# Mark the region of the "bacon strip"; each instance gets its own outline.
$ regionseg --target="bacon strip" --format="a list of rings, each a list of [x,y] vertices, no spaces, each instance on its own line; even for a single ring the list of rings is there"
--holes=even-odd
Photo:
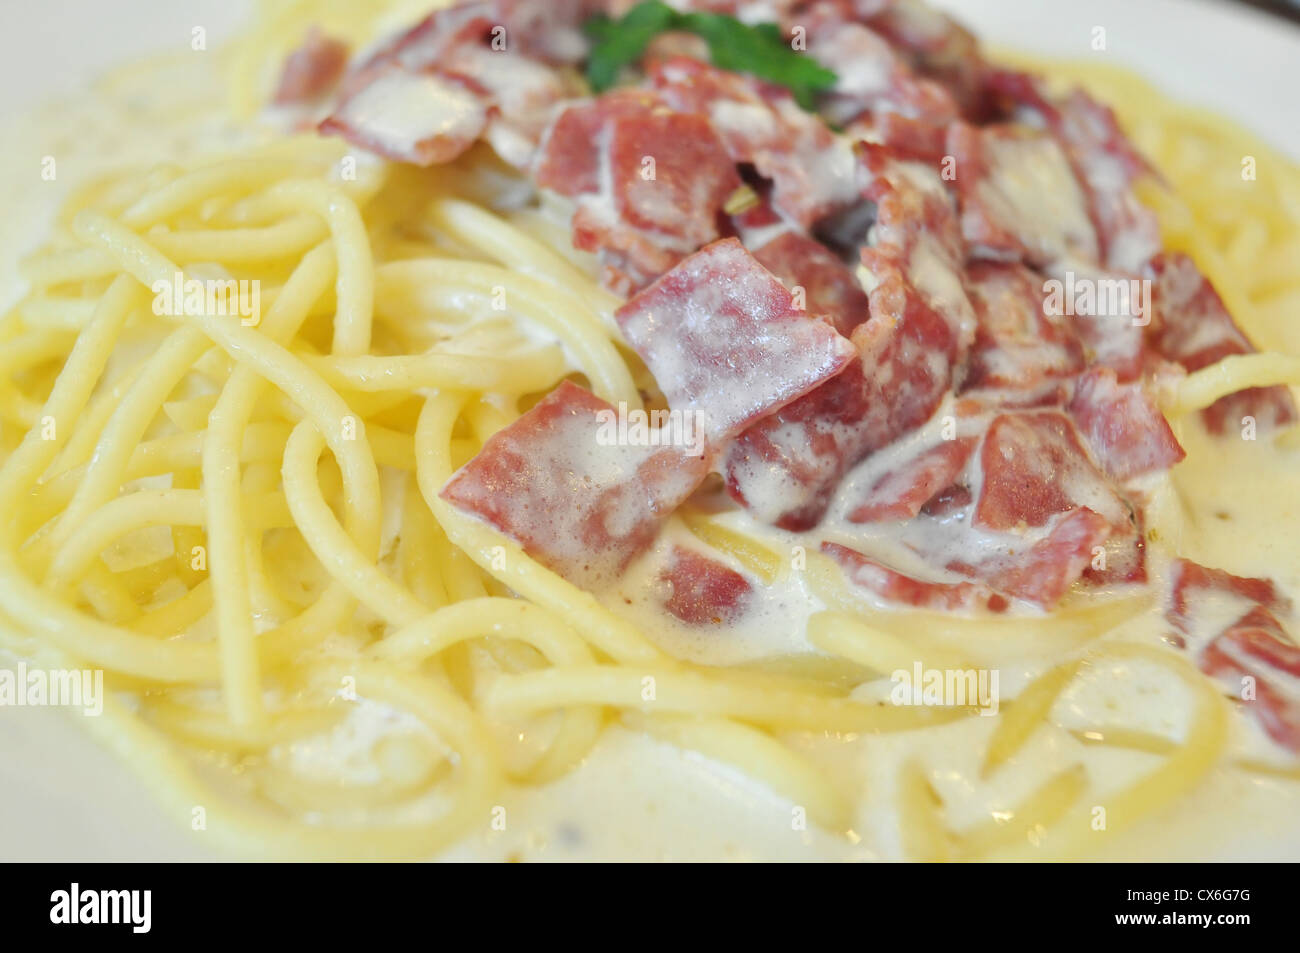
[[[567,381],[520,418],[487,441],[480,453],[454,474],[439,495],[458,508],[482,518],[521,544],[527,553],[571,580],[589,588],[607,582],[653,542],[663,520],[702,483],[708,469],[706,461],[679,448],[619,446],[601,438],[616,411],[608,403]]]
[[[746,431],[731,446],[723,463],[728,492],[758,519],[795,531],[811,528],[821,520],[839,479],[859,460],[928,420],[949,388],[956,343],[950,326],[923,301],[917,292],[896,276],[870,293],[872,318],[854,331],[851,340],[859,355],[845,371],[805,397]]]
[[[839,564],[849,582],[892,602],[937,611],[965,611],[977,608],[987,608],[993,611],[1003,611],[1007,606],[1006,600],[986,587],[968,582],[947,583],[922,580],[900,573],[854,550],[834,542],[823,542],[820,549]]]
[[[756,421],[780,409],[844,370],[853,357],[853,347],[826,322],[814,320],[794,307],[790,292],[734,239],[724,239],[691,256],[615,312],[615,316],[630,345],[643,357],[674,410],[691,410],[700,415],[709,442],[715,448]]]
[[[1153,400],[1140,384],[1119,385],[1115,372],[1107,368],[1096,368],[1079,378],[1068,410],[1102,468],[1115,480],[1123,482],[1141,475],[1167,469],[1182,460],[1186,454]]]
[[[1053,136],[1018,125],[1000,125],[978,128],[957,122],[947,132],[946,150],[955,160],[957,190],[962,206],[961,227],[973,255],[998,260],[1020,260],[1039,267],[1066,259],[1099,260],[1098,238],[1088,214],[1087,200],[1061,147]]]
[[[879,142],[909,155],[936,159],[944,154],[944,130],[960,113],[953,95],[939,83],[916,76],[907,57],[892,47],[886,39],[861,23],[844,19],[847,12],[841,5],[821,3],[798,15],[798,25],[807,31],[809,55],[837,74],[835,87],[822,97],[821,112],[854,137]]]
[[[1062,144],[1088,197],[1090,214],[1100,240],[1101,264],[1108,269],[1130,274],[1139,273],[1147,261],[1160,250],[1160,232],[1157,217],[1138,200],[1133,188],[1135,181],[1153,172],[1119,127],[1112,111],[1077,88],[1063,99],[1054,99],[1041,80],[1029,74],[1009,71],[989,71],[986,84],[990,91],[1005,97],[1051,131]]]
[[[578,30],[586,4],[577,0],[565,0],[550,10],[534,0],[459,3],[437,10],[381,47],[344,81],[342,99],[319,128],[393,160],[429,166],[453,160],[484,136],[503,159],[519,167],[526,166],[556,104],[581,92],[575,81],[552,64],[578,59],[585,47]],[[547,28],[538,27],[547,18]]]
[[[1000,415],[991,424],[979,457],[984,479],[972,518],[975,526],[997,530],[1044,526],[1053,516],[1085,506],[1117,527],[1128,522],[1127,506],[1089,459],[1069,418],[1053,410],[1027,413]]]
[[[729,493],[760,519],[794,531],[811,528],[822,518],[836,484],[854,463],[928,420],[953,384],[954,370],[974,334],[975,316],[962,282],[963,249],[954,209],[938,175],[925,164],[902,159],[891,149],[861,143],[859,156],[871,181],[864,194],[878,206],[872,244],[860,253],[873,287],[868,296],[871,318],[853,331],[852,340],[860,358],[843,375],[742,435],[730,448],[724,468]]]
[[[1152,328],[1154,345],[1160,354],[1191,372],[1218,362],[1227,356],[1253,353],[1255,349],[1237,325],[1211,283],[1201,273],[1191,258],[1181,253],[1163,253],[1151,261],[1150,272],[1153,276],[1152,294],[1156,315]],[[1252,417],[1263,429],[1277,429],[1297,420],[1296,404],[1287,387],[1279,385],[1265,388],[1250,388],[1221,398],[1203,411],[1203,419],[1210,433],[1222,435],[1240,426],[1244,417]]]
[[[946,568],[983,581],[998,591],[1045,608],[1055,605],[1091,564],[1095,552],[1113,534],[1110,520],[1085,507],[1079,507],[1051,520],[1045,534],[1041,534],[1026,547],[969,562],[953,559]]]
[[[338,83],[346,69],[348,58],[348,47],[346,43],[327,36],[316,27],[312,27],[301,45],[286,58],[273,101],[278,105],[294,105],[314,102],[330,92]]]
[[[801,109],[788,91],[742,74],[729,72],[683,56],[652,64],[647,78],[672,109],[707,117],[735,162],[751,164],[760,176],[772,181],[772,203],[803,228],[858,200],[858,170],[850,147],[835,136],[823,120]]]
[[[1063,318],[1049,313],[1043,279],[1023,266],[990,262],[974,262],[967,269],[967,283],[978,324],[962,389],[967,391],[979,388],[1005,389],[1025,393],[1034,393],[1075,375],[1083,369],[1083,350],[1077,336]]]
[[[686,624],[696,626],[732,623],[744,612],[752,592],[752,586],[744,576],[718,561],[681,546],[674,546],[667,565],[658,577],[664,588],[663,603],[668,612]]]
[[[866,25],[882,35],[897,49],[907,55],[916,71],[942,84],[954,98],[967,118],[978,119],[987,113],[985,74],[987,67],[980,53],[977,38],[951,17],[916,0],[849,0],[848,4]]]
[[[933,311],[943,318],[952,332],[956,349],[950,359],[963,357],[974,336],[976,319],[965,289],[963,269],[966,253],[953,201],[937,171],[926,163],[908,160],[889,148],[868,143],[858,143],[858,154],[869,180],[863,195],[876,204],[877,212],[869,246],[861,250],[862,263],[873,283],[884,286],[899,280],[913,288]]]
[[[1248,706],[1272,741],[1300,756],[1300,692],[1296,688],[1296,679],[1300,679],[1300,648],[1278,619],[1278,615],[1290,611],[1290,601],[1280,596],[1271,580],[1241,577],[1181,559],[1175,565],[1166,617],[1181,635],[1194,635],[1210,599],[1233,599],[1244,613],[1201,647],[1197,660],[1202,671],[1219,681],[1230,695]],[[1249,683],[1254,696],[1242,692]]]
[[[337,134],[359,146],[393,160],[424,166],[449,162],[468,150],[487,127],[488,116],[481,88],[462,75],[410,71],[394,63],[380,63],[354,78],[356,88],[318,128],[324,134]]]
[[[753,209],[731,218],[741,240],[761,264],[779,278],[808,312],[828,318],[839,333],[847,337],[869,317],[868,297],[852,270],[833,252],[819,241],[803,232],[764,202]]]
[[[598,253],[606,269],[605,284],[624,294],[637,290],[719,235],[718,218],[725,202],[742,184],[731,160],[707,120],[701,116],[668,111],[656,94],[635,90],[620,90],[565,110],[552,127],[539,154],[534,176],[538,184],[578,199],[574,220],[574,246]]]
[[[863,495],[863,501],[849,512],[848,521],[855,523],[881,522],[915,518],[925,505],[941,491],[950,487],[969,461],[977,441],[973,436],[949,440],[942,440],[900,463],[878,478]]]

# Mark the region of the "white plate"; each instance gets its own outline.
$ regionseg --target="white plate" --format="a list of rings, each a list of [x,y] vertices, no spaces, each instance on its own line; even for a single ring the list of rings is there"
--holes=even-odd
[[[1295,90],[1300,87],[1300,30],[1252,10],[1201,0],[1091,0],[1086,4],[1045,3],[1041,0],[937,0],[937,4],[957,14],[989,44],[1072,58],[1098,57],[1134,68],[1178,98],[1226,113],[1300,158],[1300,123],[1296,123]],[[0,860],[149,860],[210,859],[213,855],[158,810],[145,785],[92,741],[71,716],[52,709],[0,709]],[[9,4],[0,36],[0,115],[4,120],[49,98],[75,91],[99,71],[143,53],[188,45],[194,26],[206,28],[210,44],[236,27],[243,4],[220,0],[120,0],[112,5],[88,0],[45,0],[38,4]],[[1106,29],[1107,51],[1095,53],[1090,45],[1095,27]]]

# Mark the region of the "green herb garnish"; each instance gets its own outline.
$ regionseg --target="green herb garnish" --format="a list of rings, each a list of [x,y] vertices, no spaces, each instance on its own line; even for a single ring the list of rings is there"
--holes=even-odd
[[[685,31],[701,37],[708,46],[713,63],[720,68],[749,74],[788,89],[803,108],[810,110],[814,107],[816,94],[833,87],[837,76],[808,55],[795,51],[786,41],[777,25],[769,23],[749,25],[729,16],[709,13],[680,13],[659,0],[642,0],[617,21],[601,15],[588,20],[584,28],[593,43],[586,70],[587,79],[595,91],[600,92],[614,85],[622,69],[639,61],[651,41],[659,34],[670,31]]]

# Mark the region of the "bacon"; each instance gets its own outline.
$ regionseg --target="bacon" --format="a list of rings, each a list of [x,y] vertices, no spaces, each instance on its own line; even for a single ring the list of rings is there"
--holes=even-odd
[[[760,263],[777,277],[798,298],[809,313],[825,316],[841,335],[847,336],[869,317],[868,297],[853,271],[833,252],[823,244],[800,230],[764,202],[751,210],[732,219],[742,241]]]
[[[318,127],[323,134],[337,134],[363,148],[393,160],[424,166],[449,162],[467,150],[485,130],[488,116],[480,88],[463,76],[430,72],[414,73],[394,64],[381,64],[369,69],[358,81],[358,88]]]
[[[724,239],[692,255],[618,310],[615,317],[631,346],[642,356],[674,410],[691,410],[700,415],[710,444],[715,448],[757,420],[776,411],[843,371],[853,357],[853,347],[826,322],[814,320],[794,307],[790,292],[734,239]]]
[[[670,112],[653,92],[618,91],[566,109],[554,123],[541,148],[534,174],[537,183],[578,199],[574,222],[574,246],[598,253],[606,269],[605,283],[624,295],[641,288],[701,246],[719,236],[718,219],[725,201],[742,185],[733,164],[706,119],[697,115]]]
[[[1232,697],[1245,701],[1272,741],[1296,754],[1300,754],[1300,696],[1295,680],[1300,678],[1300,648],[1278,619],[1279,614],[1290,612],[1291,602],[1280,595],[1271,580],[1236,576],[1221,570],[1207,568],[1184,559],[1175,563],[1166,617],[1181,636],[1201,637],[1203,643],[1196,658],[1201,670],[1222,683]],[[1223,618],[1223,613],[1210,611],[1212,600],[1228,600],[1227,610],[1243,613],[1219,632],[1204,641],[1205,632],[1196,631],[1205,618]],[[1242,690],[1248,678],[1253,682],[1254,696],[1242,699]]]
[[[973,120],[983,118],[987,111],[985,77],[986,67],[975,36],[950,17],[916,0],[855,0],[851,4],[866,25],[882,35],[897,49],[907,55],[916,71],[940,83],[958,103],[964,115]]]
[[[858,155],[870,179],[864,191],[865,197],[876,204],[876,220],[871,232],[871,244],[860,251],[862,263],[876,287],[891,287],[900,282],[914,289],[933,311],[943,318],[955,338],[955,349],[949,361],[963,357],[973,338],[976,320],[963,283],[964,247],[954,205],[938,174],[928,164],[904,159],[895,150],[868,143],[858,143]],[[872,291],[872,313],[877,310]]]
[[[521,544],[527,553],[579,585],[594,586],[608,580],[653,543],[662,521],[704,481],[708,462],[674,447],[615,446],[600,438],[607,421],[615,420],[612,405],[566,381],[519,419],[489,439],[479,454],[454,474],[439,495],[456,507],[481,518]]]
[[[518,53],[552,64],[577,63],[585,54],[588,47],[581,34],[581,26],[587,16],[597,12],[601,4],[592,0],[462,0],[435,10],[410,29],[395,37],[377,51],[368,62],[396,60],[411,69],[428,68],[456,53],[458,47],[493,44],[493,52]]]
[[[760,176],[772,181],[772,202],[801,227],[807,226],[858,200],[858,171],[849,146],[835,136],[823,120],[801,109],[787,90],[744,75],[723,70],[690,58],[680,57],[651,64],[648,80],[673,109],[708,117],[735,163],[751,164]]]
[[[511,44],[518,44],[523,53],[551,64],[578,64],[588,53],[588,44],[582,32],[582,24],[592,15],[601,12],[607,0],[495,0],[494,6],[500,23],[508,29],[505,38],[508,50]]]
[[[1300,648],[1291,641],[1279,622],[1265,609],[1256,609],[1240,620],[1204,649],[1200,659],[1201,669],[1232,689],[1234,697],[1240,697],[1247,677],[1253,682],[1254,696],[1247,703],[1270,739],[1295,754],[1300,756],[1300,696],[1289,681],[1300,677]]]
[[[472,0],[468,2],[455,3],[436,10],[407,30],[394,36],[375,50],[362,66],[362,71],[381,64],[393,64],[414,72],[425,71],[436,67],[459,47],[482,44],[489,38],[493,26],[499,23],[494,4],[485,0]],[[349,82],[349,89],[356,85]]]
[[[1083,349],[1076,335],[1060,318],[1049,313],[1042,278],[1020,265],[976,261],[968,267],[966,275],[970,300],[974,307],[978,325],[962,387],[964,391],[980,388],[998,388],[1024,392],[1041,390],[1044,386],[1073,376],[1083,369]]]
[[[1198,600],[1208,595],[1231,596],[1255,606],[1260,606],[1272,612],[1287,612],[1290,608],[1290,602],[1280,594],[1271,580],[1233,575],[1223,570],[1209,568],[1186,559],[1180,559],[1175,562],[1171,573],[1170,594],[1166,617],[1176,629],[1185,634],[1190,633],[1199,613]]]
[[[680,546],[674,546],[668,563],[658,578],[665,590],[662,594],[664,607],[674,616],[686,624],[694,626],[730,623],[743,614],[752,593],[752,586],[744,576],[716,560]]]
[[[942,440],[903,461],[876,479],[863,496],[863,501],[849,512],[848,521],[856,523],[881,522],[915,518],[925,505],[940,492],[951,486],[969,460],[977,442],[973,436],[949,440]]]
[[[888,601],[930,610],[945,611],[961,611],[984,607],[996,612],[1003,611],[1007,606],[1006,600],[982,586],[967,582],[948,583],[922,580],[900,573],[849,548],[834,542],[823,542],[820,550],[839,564],[849,582],[873,593]]]
[[[1050,96],[1041,80],[1026,73],[993,70],[986,75],[989,90],[1008,99],[1051,131],[1061,143],[1088,197],[1090,214],[1100,243],[1100,263],[1111,270],[1136,274],[1161,247],[1157,216],[1137,199],[1132,186],[1137,180],[1153,171],[1120,129],[1112,111],[1077,88],[1061,100]]]
[[[1055,605],[1090,565],[1096,549],[1104,544],[1112,533],[1112,521],[1086,507],[1079,507],[1050,520],[1047,531],[1026,547],[1019,540],[1014,551],[1000,554],[971,563],[955,560],[949,563],[947,568],[981,580],[998,591],[1045,608]]]
[[[346,69],[348,58],[348,47],[346,43],[327,36],[316,27],[311,27],[301,45],[286,58],[273,101],[278,105],[293,105],[311,103],[321,98],[336,86]]]
[[[909,63],[881,36],[859,23],[843,21],[844,11],[833,5],[820,3],[799,19],[809,38],[808,54],[837,75],[835,86],[821,98],[821,112],[834,124],[846,128],[852,136],[886,144],[910,155],[938,158],[944,154],[944,128],[959,115],[958,105],[949,92],[936,82],[915,76]]]
[[[855,329],[851,339],[859,355],[848,369],[804,398],[746,431],[731,446],[723,463],[728,492],[757,518],[790,530],[805,530],[819,522],[840,479],[857,461],[928,420],[949,388],[957,342],[950,326],[896,273],[870,293],[872,318]]]
[[[1107,519],[1112,526],[1121,526],[1129,521],[1128,507],[1089,459],[1069,418],[1053,410],[1001,415],[991,423],[979,456],[983,478],[973,517],[974,526],[997,530],[1044,526],[1053,516],[1086,506]]]
[[[613,120],[626,118],[630,120],[641,118],[661,106],[661,100],[652,93],[635,89],[618,89],[592,100],[571,106],[558,114],[552,123],[538,152],[532,172],[533,179],[540,186],[570,197],[600,192],[602,152],[597,146],[597,140],[607,135],[606,128]]]
[[[1144,474],[1164,470],[1181,461],[1186,455],[1161,412],[1142,386],[1138,384],[1119,385],[1115,372],[1107,368],[1095,368],[1079,379],[1068,409],[1088,445],[1105,472],[1114,480],[1123,482]]]
[[[1191,258],[1182,253],[1163,253],[1151,261],[1152,296],[1155,307],[1155,319],[1151,328],[1154,347],[1163,356],[1191,372],[1218,362],[1227,356],[1254,353],[1254,347],[1236,324],[1214,287],[1201,273]],[[1225,396],[1204,410],[1203,419],[1210,433],[1222,435],[1239,426],[1243,418],[1250,416],[1264,429],[1275,429],[1291,424],[1297,419],[1296,405],[1287,387],[1280,385],[1266,388],[1250,388]]]
[[[526,166],[556,104],[579,93],[582,87],[550,63],[567,61],[557,51],[567,33],[581,45],[570,49],[580,55],[583,48],[578,30],[582,3],[568,0],[551,13],[551,29],[537,29],[537,20],[548,12],[535,0],[458,3],[436,11],[374,52],[344,83],[342,100],[320,128],[393,160],[428,165],[451,161],[484,136],[503,159],[519,167]]]
[[[962,231],[973,255],[1000,260],[1021,260],[1038,267],[1066,259],[1096,261],[1099,257],[1098,239],[1088,213],[1087,200],[1061,147],[1051,135],[1013,124],[978,128],[959,122],[948,128],[946,148],[955,161],[957,191],[960,198]]]
[[[1148,578],[1146,563],[1146,542],[1144,520],[1140,509],[1134,508],[1132,520],[1112,528],[1111,536],[1101,545],[1103,550],[1100,557],[1094,552],[1092,561],[1082,574],[1082,582],[1091,587],[1104,587],[1112,585],[1143,584]]]
[[[1049,270],[1052,277],[1047,306],[1050,312],[1069,314],[1072,318],[1072,327],[1084,348],[1085,359],[1089,366],[1103,366],[1113,369],[1121,381],[1132,381],[1142,373],[1147,359],[1144,330],[1151,320],[1150,306],[1142,284],[1136,277],[1097,269],[1075,262],[1069,268]]]

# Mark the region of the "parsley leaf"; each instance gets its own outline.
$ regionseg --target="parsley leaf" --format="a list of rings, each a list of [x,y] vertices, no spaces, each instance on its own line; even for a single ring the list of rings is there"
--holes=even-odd
[[[587,66],[587,79],[598,93],[615,84],[621,70],[639,61],[651,41],[660,33],[677,30],[694,33],[707,43],[713,64],[723,69],[747,73],[790,90],[802,107],[811,111],[817,93],[833,87],[836,74],[812,58],[791,48],[776,25],[769,23],[749,25],[727,15],[707,13],[680,13],[659,0],[643,0],[617,21],[601,15],[586,22],[585,31],[594,40]]]
[[[681,15],[659,0],[643,0],[616,22],[603,14],[589,19],[584,25],[584,30],[594,42],[586,67],[587,79],[594,90],[601,92],[615,84],[621,69],[638,62],[654,36],[672,29]]]

